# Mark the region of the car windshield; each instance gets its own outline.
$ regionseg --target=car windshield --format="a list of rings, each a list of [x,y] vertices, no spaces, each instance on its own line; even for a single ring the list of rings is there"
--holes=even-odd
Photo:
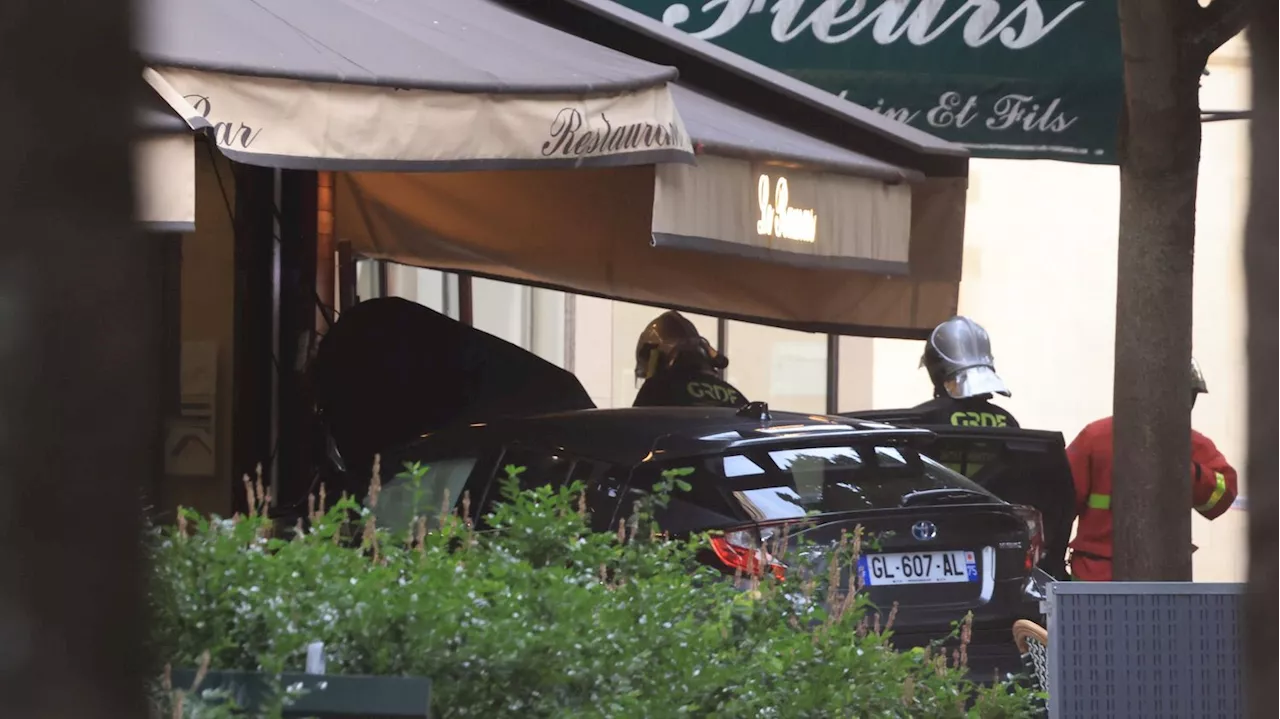
[[[976,501],[990,501],[994,497],[970,480],[921,455],[911,447],[867,444],[787,449],[754,449],[701,460],[686,475],[692,489],[675,494],[675,498],[728,515],[743,515],[756,521],[778,521],[834,512],[896,508],[916,497],[954,497]]]

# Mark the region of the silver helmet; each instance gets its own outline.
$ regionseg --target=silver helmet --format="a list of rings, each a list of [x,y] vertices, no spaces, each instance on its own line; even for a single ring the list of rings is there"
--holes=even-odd
[[[931,334],[921,360],[921,366],[927,369],[937,394],[959,399],[992,394],[1012,395],[995,370],[989,335],[983,327],[967,317],[956,316],[938,325]]]
[[[637,340],[635,373],[636,379],[648,379],[660,370],[681,366],[693,367],[698,370],[717,374],[728,365],[727,359],[718,353],[687,318],[674,311],[669,311],[660,315],[648,324]]]
[[[1208,394],[1207,384],[1201,369],[1197,361],[1192,357],[1191,364],[1191,378],[1193,397],[1198,394],[1203,393]]]

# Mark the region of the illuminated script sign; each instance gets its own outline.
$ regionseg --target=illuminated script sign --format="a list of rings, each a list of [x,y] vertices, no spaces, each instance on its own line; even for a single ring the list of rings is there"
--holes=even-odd
[[[770,236],[802,242],[813,243],[816,239],[817,216],[813,209],[802,209],[789,206],[789,192],[787,178],[779,177],[774,188],[772,202],[770,200],[770,176],[761,174],[758,181],[758,194],[760,217],[757,223],[757,233],[762,236]]]

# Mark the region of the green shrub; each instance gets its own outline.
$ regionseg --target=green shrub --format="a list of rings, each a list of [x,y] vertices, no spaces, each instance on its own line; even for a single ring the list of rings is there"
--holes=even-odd
[[[276,672],[302,670],[308,642],[324,641],[329,673],[427,676],[434,680],[433,716],[448,717],[961,717],[1012,717],[1029,715],[1032,696],[1017,686],[975,687],[946,657],[926,651],[896,653],[861,595],[844,596],[822,576],[807,581],[742,578],[733,583],[693,559],[705,536],[679,542],[658,536],[646,520],[653,507],[640,506],[631,522],[610,535],[588,530],[580,485],[519,492],[514,478],[522,469],[510,466],[504,499],[488,520],[494,531],[478,532],[452,514],[412,521],[413,530],[397,536],[378,527],[375,510],[380,487],[375,479],[367,510],[347,498],[318,510],[287,540],[273,535],[273,524],[257,513],[228,520],[182,512],[178,526],[154,532],[153,640],[160,655],[172,666],[199,666],[206,652],[213,668]],[[843,562],[853,561],[860,542],[855,538],[835,555]],[[407,481],[420,480],[426,469],[412,467]],[[666,478],[667,489],[684,481],[675,476]]]

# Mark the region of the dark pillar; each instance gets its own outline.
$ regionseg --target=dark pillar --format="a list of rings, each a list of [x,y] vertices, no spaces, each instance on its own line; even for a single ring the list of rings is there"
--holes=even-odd
[[[87,0],[6,3],[0,16],[0,194],[0,541],[0,715],[33,719],[142,717],[148,714],[143,692],[147,669],[144,582],[140,537],[141,493],[156,470],[159,411],[157,334],[161,325],[155,287],[155,253],[133,220],[130,144],[135,136],[134,93],[140,71],[130,48],[130,3]]]
[[[318,302],[317,283],[317,173],[309,171],[283,171],[281,179],[280,200],[280,296],[277,392],[278,421],[277,432],[277,476],[278,498],[282,504],[305,503],[313,472],[309,440],[312,428],[312,403],[305,381],[305,373],[314,341]]]
[[[1277,672],[1277,606],[1278,474],[1276,442],[1278,431],[1278,367],[1280,363],[1277,341],[1278,234],[1276,204],[1277,192],[1277,3],[1258,0],[1249,34],[1252,58],[1251,190],[1244,253],[1245,257],[1248,316],[1248,450],[1246,479],[1248,496],[1249,580],[1244,637],[1247,655],[1240,665],[1245,668],[1250,717],[1268,718],[1277,716],[1277,694],[1274,683]]]
[[[232,431],[233,441],[232,493],[234,510],[244,512],[249,508],[240,480],[244,474],[252,475],[258,463],[269,471],[272,455],[273,298],[273,210],[274,174],[272,169],[235,164],[235,294]]]
[[[157,336],[157,349],[160,365],[158,374],[160,411],[158,427],[160,450],[155,458],[156,470],[148,496],[152,516],[158,521],[172,521],[172,517],[157,512],[168,505],[164,483],[166,458],[163,451],[166,420],[180,416],[181,407],[180,368],[181,362],[181,291],[182,235],[177,233],[150,233],[147,237],[154,255],[153,260],[157,273],[156,292],[160,318],[160,330]]]

